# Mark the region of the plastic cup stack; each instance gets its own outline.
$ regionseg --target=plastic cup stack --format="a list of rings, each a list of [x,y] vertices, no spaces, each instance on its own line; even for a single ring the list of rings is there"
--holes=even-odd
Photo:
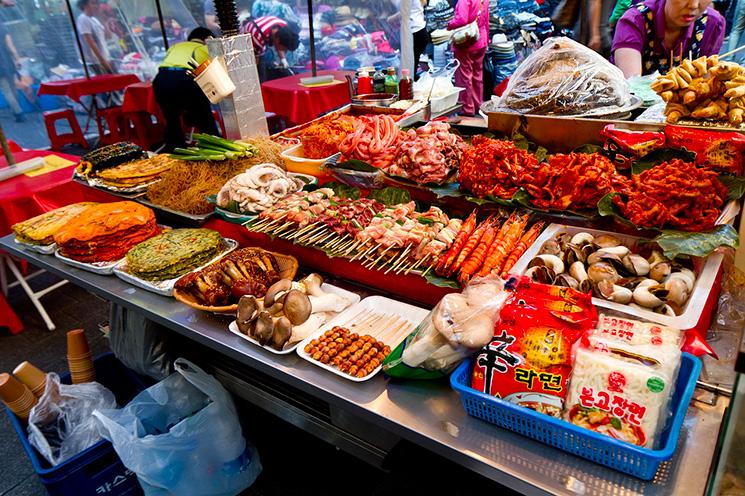
[[[46,384],[46,373],[36,367],[28,361],[24,361],[16,367],[13,374],[17,380],[18,380],[31,390],[31,391],[38,399],[42,396],[45,390]]]
[[[31,410],[38,401],[38,399],[25,384],[17,380],[7,372],[0,374],[0,396],[7,407],[17,415],[22,421],[27,421]]]
[[[68,367],[71,374],[72,383],[77,384],[95,381],[95,370],[89,346],[86,338],[83,329],[77,329],[67,332],[67,353]]]

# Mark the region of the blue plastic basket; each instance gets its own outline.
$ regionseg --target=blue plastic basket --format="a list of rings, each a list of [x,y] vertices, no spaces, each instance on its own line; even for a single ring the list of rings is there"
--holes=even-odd
[[[472,360],[466,360],[454,371],[450,378],[451,387],[459,393],[464,409],[470,415],[584,458],[645,480],[653,479],[661,463],[671,458],[675,452],[681,428],[700,373],[701,365],[697,358],[687,353],[683,353],[677,384],[671,400],[672,418],[667,427],[658,438],[660,449],[654,450],[640,447],[598,433],[486,394],[471,388]]]
[[[50,495],[55,496],[82,496],[86,495],[97,496],[103,494],[107,496],[139,495],[143,493],[135,474],[125,467],[108,441],[101,441],[55,467],[51,466],[29,443],[25,425],[6,407],[6,411],[35,470]],[[148,387],[139,376],[127,368],[110,352],[97,357],[94,361],[96,372],[96,380],[112,391],[119,405],[126,405],[135,395]],[[62,383],[70,384],[69,373],[60,377]]]

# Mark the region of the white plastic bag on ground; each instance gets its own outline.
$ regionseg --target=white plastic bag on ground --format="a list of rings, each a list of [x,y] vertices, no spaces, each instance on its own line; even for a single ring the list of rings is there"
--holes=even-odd
[[[45,392],[38,402],[30,412],[28,430],[30,443],[52,466],[56,466],[86,449],[101,440],[96,419],[92,416],[95,409],[109,409],[117,407],[116,399],[111,391],[97,382],[69,385],[61,384],[58,374],[48,372]]]
[[[104,410],[93,412],[101,424],[102,435],[110,440],[125,466],[136,473],[147,495],[210,496],[237,494],[250,486],[262,471],[257,451],[243,437],[235,407],[229,394],[217,380],[187,360],[180,358],[174,362],[175,373],[136,396],[128,405],[119,410]]]

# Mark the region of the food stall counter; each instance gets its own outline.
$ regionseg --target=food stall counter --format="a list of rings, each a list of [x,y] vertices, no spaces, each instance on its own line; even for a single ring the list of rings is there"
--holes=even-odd
[[[457,395],[445,381],[429,382],[386,381],[381,375],[361,384],[345,381],[303,360],[295,354],[279,356],[254,346],[227,331],[229,319],[194,310],[172,299],[156,295],[130,285],[116,278],[93,274],[66,265],[55,258],[25,251],[17,246],[10,235],[0,239],[1,248],[38,266],[59,275],[105,299],[138,312],[179,334],[249,369],[254,370],[385,431],[419,445],[488,478],[523,494],[610,494],[623,495],[704,494],[710,468],[716,452],[718,434],[728,402],[728,398],[720,397],[711,405],[695,401],[691,403],[683,427],[677,452],[671,461],[663,464],[654,480],[647,482],[604,467],[469,417],[463,409]],[[296,425],[309,431],[308,425],[299,419]]]

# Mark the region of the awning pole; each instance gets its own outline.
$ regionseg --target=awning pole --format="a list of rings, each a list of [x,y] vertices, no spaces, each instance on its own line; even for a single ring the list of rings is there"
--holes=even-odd
[[[314,32],[313,17],[313,11],[312,0],[307,0],[308,13],[309,23],[309,31],[310,53],[311,60],[312,66],[312,75],[314,78],[317,74],[316,58],[315,47]]]
[[[166,30],[160,2],[160,0],[155,0],[156,7],[160,26],[161,32],[163,39],[165,49],[167,50],[169,49],[169,45],[166,33]]]
[[[66,4],[74,35],[80,54],[82,64],[86,79],[90,78],[89,72],[83,51],[81,40],[80,40],[73,11],[70,2],[70,0],[66,0]]]

